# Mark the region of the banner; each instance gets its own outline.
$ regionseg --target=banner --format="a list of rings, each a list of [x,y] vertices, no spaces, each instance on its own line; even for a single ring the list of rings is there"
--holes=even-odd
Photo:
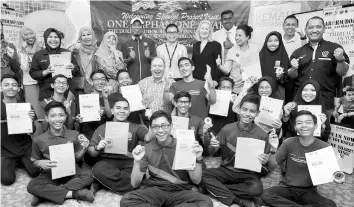
[[[24,13],[19,11],[10,10],[3,8],[1,8],[1,22],[4,35],[5,41],[12,43],[17,47],[19,42],[19,34],[20,30],[24,25]]]
[[[352,129],[332,124],[331,125],[331,131],[328,142],[331,144],[335,151],[336,152],[338,152],[341,158],[342,163],[343,171],[349,174],[353,174],[354,160],[354,129]]]
[[[250,1],[195,1],[191,0],[181,1],[174,0],[162,1],[150,1],[134,0],[130,1],[90,1],[92,27],[96,34],[100,43],[104,34],[108,31],[116,32],[120,43],[125,41],[131,37],[130,24],[131,19],[135,17],[139,17],[144,21],[143,30],[145,36],[154,40],[159,45],[164,43],[165,35],[165,27],[171,23],[175,23],[179,28],[180,32],[179,42],[187,46],[189,53],[191,52],[194,41],[195,31],[200,21],[205,20],[211,21],[215,31],[221,28],[220,15],[222,11],[231,9],[234,13],[235,19],[235,25],[246,24],[248,20],[250,5]]]
[[[354,58],[354,5],[349,7],[337,7],[327,8],[323,10],[323,17],[326,26],[326,30],[324,35],[324,39],[328,41],[334,42],[340,44],[348,55],[350,59],[350,68],[353,68]]]
[[[282,33],[283,29],[282,27],[285,18],[289,15],[296,13],[301,12],[301,1],[296,3],[290,3],[273,5],[261,6],[254,7],[254,13],[253,11],[254,16],[252,22],[250,22],[250,26],[252,26],[254,30],[252,36],[252,42],[259,43],[263,44],[268,33],[272,31],[277,31]]]

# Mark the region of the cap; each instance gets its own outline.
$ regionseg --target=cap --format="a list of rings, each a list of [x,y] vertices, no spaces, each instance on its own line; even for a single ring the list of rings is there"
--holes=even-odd
[[[136,17],[132,19],[130,23],[131,24],[132,24],[136,21],[138,21],[142,24],[144,24],[143,20],[141,18],[137,17]]]

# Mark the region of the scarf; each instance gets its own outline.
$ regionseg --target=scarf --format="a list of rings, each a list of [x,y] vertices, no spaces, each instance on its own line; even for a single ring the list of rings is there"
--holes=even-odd
[[[116,64],[114,58],[110,58],[110,57],[114,56],[110,50],[108,44],[108,37],[113,35],[114,36],[115,36],[117,44],[118,44],[118,37],[116,34],[116,33],[110,31],[104,34],[103,39],[96,53],[94,54],[98,57],[102,59],[106,62],[107,65],[114,65]]]
[[[43,34],[46,50],[47,50],[49,54],[58,54],[60,49],[61,43],[63,36],[63,34],[61,32],[54,28],[49,28],[44,32],[44,36]],[[58,35],[59,39],[59,46],[56,48],[52,48],[48,45],[47,40],[51,32],[54,32]]]
[[[98,48],[96,44],[97,44],[97,39],[95,34],[92,28],[87,26],[85,26],[80,29],[79,34],[78,42],[80,42],[81,43],[80,48],[79,48],[81,52],[87,53],[89,55],[93,54],[97,49]],[[88,31],[91,35],[92,33],[92,39],[90,45],[86,45],[82,43],[82,39],[81,37],[83,33],[83,32]]]
[[[27,26],[23,26],[20,31],[19,34],[19,45],[20,51],[22,51],[29,55],[32,59],[33,54],[42,49],[39,44],[36,37],[36,32],[31,28]],[[27,30],[31,30],[34,35],[34,43],[32,48],[28,53],[26,49],[27,47],[27,43],[25,39],[25,34]]]

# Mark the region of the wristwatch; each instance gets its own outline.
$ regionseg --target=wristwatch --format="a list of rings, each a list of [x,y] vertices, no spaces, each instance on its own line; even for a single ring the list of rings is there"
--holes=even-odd
[[[203,157],[202,156],[198,159],[197,157],[196,162],[197,163],[198,163],[202,164],[203,162]]]

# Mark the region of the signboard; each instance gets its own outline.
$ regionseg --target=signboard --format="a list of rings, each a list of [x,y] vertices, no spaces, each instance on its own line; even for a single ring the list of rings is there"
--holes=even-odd
[[[3,8],[1,8],[1,21],[3,28],[3,30],[5,41],[9,42],[13,44],[17,47],[19,42],[19,34],[20,30],[24,25],[24,14],[23,12],[10,10]]]

